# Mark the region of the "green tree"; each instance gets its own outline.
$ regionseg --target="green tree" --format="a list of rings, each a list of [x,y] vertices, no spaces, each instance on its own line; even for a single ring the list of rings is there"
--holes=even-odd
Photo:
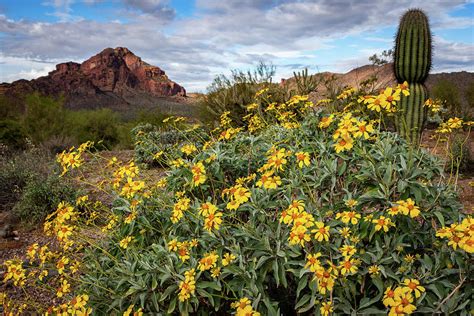
[[[23,125],[28,136],[36,143],[40,143],[55,135],[61,134],[65,127],[65,119],[64,121],[65,112],[63,105],[63,98],[56,99],[48,96],[43,96],[38,93],[34,93],[25,97],[26,111],[23,120]]]

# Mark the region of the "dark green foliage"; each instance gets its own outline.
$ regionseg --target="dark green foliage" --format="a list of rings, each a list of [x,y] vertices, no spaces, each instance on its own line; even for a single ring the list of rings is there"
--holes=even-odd
[[[461,98],[459,89],[453,82],[443,79],[434,85],[432,89],[433,97],[442,101],[447,111],[445,113],[447,117],[457,116],[462,117],[463,115],[461,107]]]
[[[34,93],[26,97],[26,112],[23,121],[23,125],[27,134],[34,143],[40,143],[55,135],[61,134],[66,126],[64,118],[65,114],[63,107],[63,100],[50,97],[42,96],[37,93]]]
[[[35,147],[22,151],[8,153],[0,157],[0,211],[13,212],[24,222],[35,223],[42,219],[56,208],[57,204],[63,199],[73,201],[75,197],[75,191],[70,184],[66,183],[64,179],[59,177],[54,171],[54,157],[49,153]]]
[[[411,140],[414,144],[418,143],[421,135],[421,130],[425,124],[427,112],[424,103],[427,98],[428,93],[426,88],[423,84],[415,83],[409,83],[410,95],[406,96],[402,95],[399,104],[399,111],[398,120],[396,123],[397,129],[402,136],[407,140]]]
[[[25,148],[27,136],[21,124],[17,121],[16,121],[10,119],[0,120],[0,143],[9,147],[13,149],[21,149]]]
[[[201,97],[199,104],[201,111],[200,116],[211,122],[217,120],[223,112],[230,111],[230,118],[237,124],[244,125],[242,118],[246,114],[245,107],[254,101],[255,93],[264,88],[268,88],[272,91],[269,94],[274,102],[283,102],[285,93],[278,84],[272,84],[272,77],[275,73],[275,66],[260,63],[253,72],[249,71],[233,70],[230,77],[222,75],[215,78],[214,81],[208,89],[208,93]]]
[[[423,84],[427,77],[431,66],[431,46],[432,39],[427,16],[421,10],[415,9],[410,9],[403,16],[400,23],[396,38],[394,58],[394,70],[396,79],[400,84],[406,81],[409,83],[410,95],[406,97],[402,95],[396,124],[398,132],[408,140],[412,145],[417,145],[420,140],[425,121],[425,111],[424,104],[428,96],[427,91]]]
[[[108,149],[111,149],[119,143],[119,131],[120,119],[118,114],[109,109],[100,109],[91,111],[90,110],[72,111],[68,113],[68,122],[69,130],[65,133],[75,139],[78,144],[88,141],[101,142],[103,146]]]
[[[407,11],[402,17],[396,38],[394,65],[395,76],[400,83],[405,81],[423,83],[426,79],[429,73],[431,66],[431,62],[432,52],[431,54],[432,39],[427,16],[421,10],[413,9]]]
[[[71,185],[66,183],[63,178],[61,178],[57,175],[53,174],[46,178],[34,177],[27,183],[23,191],[23,193],[19,201],[15,206],[13,210],[16,215],[24,222],[35,224],[43,221],[47,215],[53,212],[61,201],[74,202],[76,197],[76,191]]]

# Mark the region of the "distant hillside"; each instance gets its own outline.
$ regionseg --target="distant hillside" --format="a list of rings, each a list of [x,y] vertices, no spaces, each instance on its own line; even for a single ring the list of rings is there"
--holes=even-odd
[[[166,108],[170,108],[175,104],[181,103],[186,96],[186,90],[178,84],[170,80],[162,69],[145,62],[126,48],[119,47],[115,48],[107,48],[98,54],[81,63],[69,62],[58,64],[55,69],[46,76],[31,80],[19,80],[12,83],[6,83],[0,84],[0,94],[15,98],[20,98],[26,94],[37,91],[44,95],[55,96],[63,95],[65,99],[65,106],[70,109],[88,109],[105,107],[120,110],[141,107],[147,108],[161,105]]]
[[[366,65],[352,70],[344,74],[338,73],[325,72],[313,75],[319,79],[327,80],[332,77],[335,79],[333,83],[335,87],[340,88],[347,86],[358,88],[362,82],[375,75],[377,76],[376,88],[383,88],[396,82],[392,69],[392,64],[387,64],[382,66]],[[467,88],[474,85],[474,73],[464,71],[460,72],[430,74],[425,84],[430,92],[436,84],[442,80],[446,80],[452,82],[458,87],[461,95],[463,97]],[[324,85],[320,85],[317,91],[311,94],[311,99],[316,100],[327,97],[328,91]],[[295,86],[294,78],[282,79],[282,84],[288,84],[290,87]],[[466,104],[466,100],[462,98],[462,102]]]

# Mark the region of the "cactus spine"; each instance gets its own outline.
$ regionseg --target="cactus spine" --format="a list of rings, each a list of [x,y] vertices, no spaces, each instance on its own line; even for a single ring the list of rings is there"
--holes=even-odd
[[[397,117],[396,126],[399,133],[413,144],[417,144],[420,139],[426,115],[424,104],[428,97],[427,90],[423,84],[428,76],[431,65],[431,45],[432,40],[427,16],[421,10],[415,9],[411,9],[406,12],[401,19],[396,38],[395,46],[394,67],[395,77],[399,83],[409,82],[410,96],[401,96],[399,113]]]

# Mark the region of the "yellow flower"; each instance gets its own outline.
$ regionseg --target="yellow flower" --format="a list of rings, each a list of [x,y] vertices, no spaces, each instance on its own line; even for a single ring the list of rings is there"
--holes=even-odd
[[[330,116],[325,117],[321,118],[321,122],[320,120],[318,127],[321,128],[327,128],[333,121],[334,117],[335,116],[331,114]]]
[[[296,158],[299,168],[303,168],[305,166],[309,166],[310,164],[310,158],[309,153],[300,151],[295,154]]]
[[[347,239],[350,236],[351,232],[349,227],[344,227],[340,229],[339,228],[339,232],[343,238]]]
[[[358,205],[358,201],[353,199],[348,199],[350,200],[345,201],[345,205],[350,208],[352,209],[353,208]]]
[[[221,268],[220,267],[216,267],[212,269],[211,270],[211,276],[214,278],[216,278],[220,276],[221,272]]]
[[[330,233],[329,232],[329,226],[325,226],[323,222],[315,222],[316,229],[314,229],[313,228],[312,233],[315,233],[315,239],[320,242],[324,240],[327,241],[329,240]]]
[[[410,95],[409,89],[409,85],[407,81],[405,81],[402,83],[397,85],[396,90],[396,91],[398,94],[402,93],[406,96]]]
[[[321,255],[321,253],[319,252],[315,254],[308,254],[307,259],[305,266],[305,268],[310,268],[308,269],[312,272],[315,272],[321,267],[319,259],[318,259]]]
[[[321,308],[320,306],[320,311],[322,316],[327,316],[332,312],[333,312],[332,302],[323,302]]]
[[[353,134],[355,138],[363,137],[364,139],[368,139],[370,138],[370,134],[368,133],[373,133],[374,131],[373,125],[364,121],[362,121],[357,123],[357,131]]]
[[[200,271],[204,271],[209,270],[212,268],[216,267],[216,264],[219,257],[214,250],[213,252],[207,253],[204,256],[204,257],[199,260],[198,268]]]
[[[356,260],[348,257],[346,257],[343,262],[341,262],[339,267],[342,275],[344,275],[354,273],[358,270],[358,268],[356,264]]]
[[[383,303],[386,307],[391,306],[393,306],[395,303],[394,299],[395,295],[395,291],[390,288],[392,287],[389,287],[385,290],[383,299]]]
[[[404,260],[408,263],[413,263],[415,259],[415,257],[413,255],[409,254],[407,254],[404,258]]]
[[[183,302],[190,298],[195,292],[196,286],[194,269],[192,269],[186,272],[185,273],[185,278],[184,280],[179,282],[179,293],[178,295],[179,301]]]
[[[222,221],[223,212],[216,212],[210,214],[205,217],[204,225],[204,229],[205,229],[210,232],[213,230],[218,230]]]
[[[126,249],[132,240],[133,239],[132,236],[128,236],[124,238],[119,242],[120,247],[124,249]]]
[[[344,257],[348,258],[355,254],[357,251],[356,247],[349,245],[344,245],[339,249]]]
[[[56,267],[59,274],[62,274],[64,272],[65,266],[69,263],[69,259],[67,257],[63,256],[62,257],[58,262],[57,261]]]
[[[290,232],[289,238],[288,238],[290,246],[291,245],[297,245],[304,246],[304,243],[310,241],[310,235],[309,235],[307,227],[303,225],[299,225],[297,226],[293,226]]]
[[[178,243],[177,239],[174,239],[168,242],[168,250],[171,251],[177,251],[178,247]]]
[[[394,224],[392,223],[390,218],[386,218],[385,216],[381,216],[377,219],[373,219],[372,222],[372,223],[376,224],[375,227],[375,231],[378,231],[383,229],[386,232],[388,232],[390,226],[394,226]]]
[[[380,269],[378,265],[373,265],[368,268],[368,272],[372,275],[374,275],[374,276],[379,274],[380,273]]]
[[[192,183],[194,187],[198,186],[206,181],[207,177],[206,176],[206,170],[202,162],[197,162],[196,164],[191,167],[192,175],[193,175],[192,179]]]
[[[190,259],[189,244],[188,242],[178,242],[177,245],[177,253],[182,262],[184,262],[189,259]]]
[[[275,189],[280,185],[282,184],[281,179],[279,176],[273,176],[273,171],[268,171],[270,172],[265,172],[261,177],[259,181],[257,181],[256,185],[260,187],[262,187],[266,189]]]
[[[422,286],[420,286],[420,282],[418,280],[414,279],[404,279],[403,283],[406,287],[410,289],[410,291],[415,293],[415,297],[418,298],[420,297],[422,292],[425,292],[425,288]]]
[[[408,215],[413,218],[417,217],[419,215],[420,211],[419,207],[415,205],[415,203],[411,198],[407,198],[409,199],[397,201],[399,211],[404,215]]]
[[[416,306],[412,304],[414,299],[411,293],[410,289],[403,287],[397,287],[394,292],[394,303],[391,307],[389,314],[390,316],[395,315],[412,314],[416,310]]]
[[[225,253],[222,259],[222,266],[227,266],[231,263],[236,259],[236,256],[234,254],[230,253]]]
[[[346,224],[349,223],[353,224],[351,225],[356,225],[361,217],[362,216],[354,211],[343,211],[345,212],[337,213],[336,215],[336,219],[341,219],[342,222]]]
[[[182,146],[180,150],[185,154],[188,155],[190,155],[196,151],[197,151],[197,147],[193,144],[186,144]]]
[[[380,112],[382,107],[383,98],[380,96],[376,96],[378,97],[371,98],[368,100],[367,101],[367,108],[372,111]]]
[[[336,151],[336,153],[340,153],[340,152],[352,149],[353,145],[353,140],[350,136],[346,135],[338,140],[336,144],[333,145]]]
[[[202,203],[198,210],[199,214],[199,215],[206,216],[213,214],[218,210],[217,206],[209,202]]]
[[[66,294],[70,292],[71,285],[67,282],[68,281],[63,279],[61,283],[60,282],[60,287],[57,289],[56,296],[59,298],[63,297],[65,293]]]

